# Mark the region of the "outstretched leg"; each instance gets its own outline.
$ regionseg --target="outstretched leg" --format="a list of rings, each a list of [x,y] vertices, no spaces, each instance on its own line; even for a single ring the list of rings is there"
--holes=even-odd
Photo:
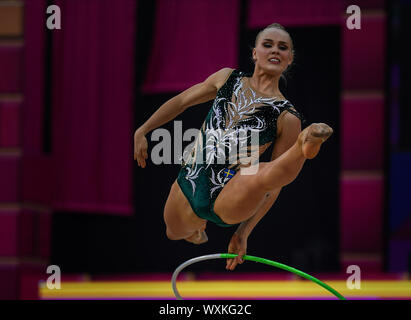
[[[297,176],[301,170],[305,160],[314,158],[318,153],[322,144],[333,132],[331,128],[325,124],[312,124],[301,132],[295,144],[288,150],[278,158],[270,162],[259,163],[259,167],[257,173],[253,175],[241,175],[240,171],[231,179],[223,189],[217,198],[214,206],[214,210],[219,217],[225,222],[231,224],[235,224],[249,219],[255,212],[255,208],[259,206],[267,192],[284,186],[292,182]]]
[[[328,125],[320,123],[316,123],[311,125],[301,132],[295,144],[288,150],[278,158],[268,163],[258,175],[261,185],[269,191],[279,187],[282,187],[292,182],[298,175],[301,170],[306,159],[313,159],[318,153],[323,142],[329,138],[333,131]]]

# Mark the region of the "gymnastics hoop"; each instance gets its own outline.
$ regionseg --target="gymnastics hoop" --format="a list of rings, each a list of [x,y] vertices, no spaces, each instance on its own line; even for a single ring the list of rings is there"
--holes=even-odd
[[[346,298],[339,293],[328,285],[314,277],[310,275],[292,267],[270,260],[254,256],[244,255],[243,258],[245,260],[252,261],[265,264],[276,267],[295,274],[313,282],[321,286],[330,292],[341,300],[346,300]],[[232,259],[238,256],[237,254],[221,253],[217,254],[213,254],[201,256],[188,260],[177,267],[172,276],[172,288],[177,300],[183,300],[177,289],[176,284],[176,280],[179,273],[186,267],[192,264],[199,262],[216,259]]]

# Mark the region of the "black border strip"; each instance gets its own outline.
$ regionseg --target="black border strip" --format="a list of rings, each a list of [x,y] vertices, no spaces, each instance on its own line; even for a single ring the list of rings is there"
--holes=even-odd
[[[45,33],[45,41],[44,46],[45,50],[44,61],[44,108],[43,112],[42,135],[42,150],[44,154],[51,154],[52,150],[52,124],[53,82],[53,76],[52,78],[53,70],[53,30],[48,29],[46,24],[47,15],[45,11],[45,19],[44,23]],[[47,7],[54,4],[54,0],[47,0],[46,5]]]

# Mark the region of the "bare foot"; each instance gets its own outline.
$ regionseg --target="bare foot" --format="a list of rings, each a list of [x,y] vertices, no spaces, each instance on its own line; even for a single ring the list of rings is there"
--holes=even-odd
[[[208,237],[204,229],[202,230],[200,229],[196,231],[190,236],[191,237],[185,238],[185,240],[194,244],[200,244],[204,243],[208,241]]]
[[[302,131],[299,136],[299,141],[302,147],[302,152],[305,158],[310,159],[314,158],[318,153],[320,149],[322,143],[326,141],[330,137],[333,132],[332,128],[326,124],[322,123],[313,123]]]

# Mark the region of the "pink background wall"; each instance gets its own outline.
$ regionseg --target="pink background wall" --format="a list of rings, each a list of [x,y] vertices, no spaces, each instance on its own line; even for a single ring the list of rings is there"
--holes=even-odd
[[[46,102],[45,89],[46,0],[18,2],[24,9],[24,33],[11,41],[0,42],[0,284],[0,298],[30,297],[50,258],[51,214],[56,210],[65,210],[129,216],[132,212],[132,150],[135,56],[136,9],[137,1],[130,0],[118,1],[122,5],[111,6],[109,0],[91,1],[84,5],[77,1],[55,1],[62,7],[65,29],[52,32],[52,78],[53,127],[52,154],[43,153],[43,114]],[[381,266],[384,180],[383,137],[386,131],[384,124],[384,88],[386,15],[383,9],[383,1],[358,1],[362,11],[362,30],[350,30],[345,27],[347,1],[319,1],[249,0],[248,29],[260,28],[276,20],[286,26],[340,25],[342,34],[341,143],[342,166],[341,179],[341,257],[354,253],[364,253],[378,257],[370,267],[377,269]],[[220,67],[237,65],[239,0],[210,1],[169,0],[158,1],[151,58],[142,91],[146,93],[165,92],[180,90],[200,81]],[[176,7],[176,1],[180,9],[179,19],[170,20],[168,13]],[[189,46],[199,54],[185,56],[185,45]],[[200,30],[197,37],[189,37],[190,28]],[[165,30],[176,37],[163,37]],[[223,20],[224,24],[212,23]]]

